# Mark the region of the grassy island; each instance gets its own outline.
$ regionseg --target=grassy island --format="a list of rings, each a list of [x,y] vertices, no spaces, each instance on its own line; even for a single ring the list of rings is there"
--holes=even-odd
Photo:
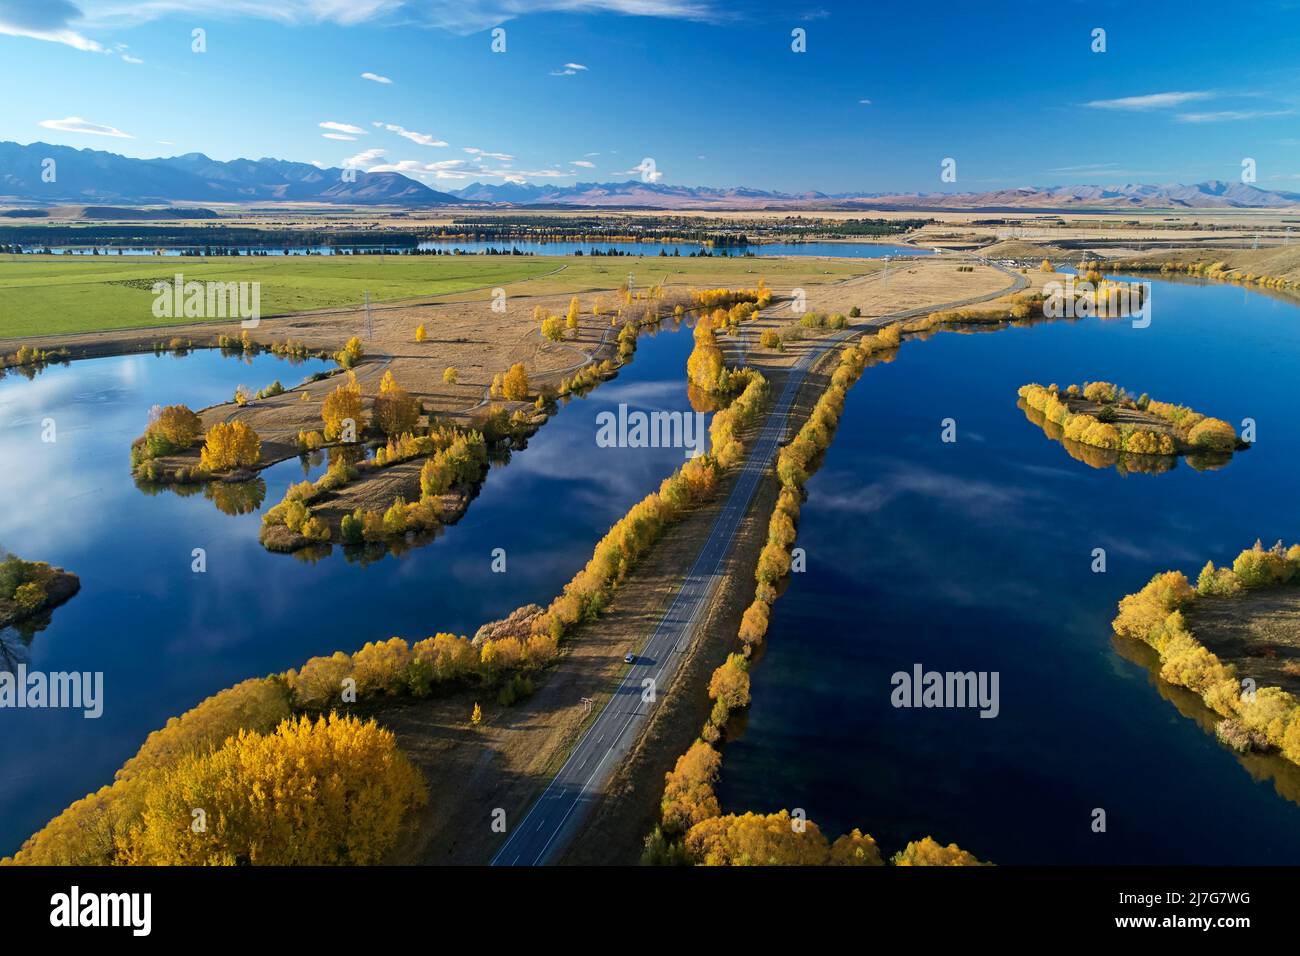
[[[1123,599],[1112,627],[1117,635],[1146,643],[1159,654],[1161,676],[1166,682],[1192,690],[1221,719],[1214,728],[1219,739],[1236,751],[1276,752],[1290,762],[1300,764],[1300,629],[1300,545],[1265,547],[1259,542],[1239,554],[1230,566],[1218,567],[1207,561],[1194,586],[1180,570],[1156,574],[1142,590]]]
[[[1125,471],[1161,472],[1173,467],[1176,456],[1187,456],[1194,468],[1203,469],[1222,466],[1234,452],[1249,447],[1227,421],[1208,417],[1185,406],[1157,401],[1144,394],[1136,397],[1111,382],[1090,382],[1065,388],[1032,384],[1019,388],[1020,406],[1030,420],[1042,427],[1051,439],[1062,441],[1073,456],[1099,468],[1119,465]]]
[[[54,608],[70,599],[80,588],[80,582],[76,575],[43,562],[26,561],[12,554],[6,554],[0,550],[0,628],[22,623]]]

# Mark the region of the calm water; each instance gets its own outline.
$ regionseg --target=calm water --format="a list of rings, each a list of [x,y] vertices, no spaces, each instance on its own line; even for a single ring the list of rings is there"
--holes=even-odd
[[[1221,563],[1255,540],[1300,539],[1296,477],[1300,440],[1295,389],[1300,379],[1300,307],[1233,287],[1155,282],[1151,328],[1093,320],[969,335],[945,334],[904,347],[895,363],[870,368],[850,394],[838,436],[809,489],[798,538],[809,563],[776,604],[766,652],[753,672],[753,704],[743,736],[725,747],[720,795],[727,811],[801,807],[831,835],[855,826],[873,834],[888,853],[927,833],[999,863],[1300,863],[1300,806],[1278,795],[1270,778],[1280,766],[1294,796],[1296,770],[1274,758],[1250,758],[1252,772],[1166,699],[1147,670],[1113,648],[1110,624],[1118,599],[1168,567],[1195,574],[1208,557]],[[1259,443],[1218,472],[1196,473],[1183,462],[1168,474],[1124,476],[1075,461],[1016,408],[1016,388],[1029,381],[1066,383],[1106,379],[1238,423],[1247,415],[1258,420]],[[918,663],[933,671],[1000,671],[1001,716],[981,720],[975,710],[893,709],[890,676]],[[1091,574],[1091,551],[1106,548],[1108,573]],[[1092,809],[1107,810],[1108,833],[1090,832]],[[957,420],[957,443],[940,442],[940,421]],[[1204,716],[1187,694],[1173,694],[1189,716]]]
[[[690,410],[682,377],[691,337],[666,331],[642,336],[635,360],[619,377],[567,405],[507,465],[495,466],[464,519],[427,546],[365,566],[346,560],[341,549],[316,564],[266,552],[257,541],[261,511],[228,516],[203,496],[144,495],[129,475],[129,441],[142,431],[151,404],[184,401],[195,408],[227,399],[237,384],[295,383],[320,366],[312,362],[295,367],[271,356],[256,357],[251,367],[207,350],[185,358],[135,356],[94,360],[50,368],[31,382],[13,374],[0,381],[0,543],[22,556],[62,565],[79,574],[83,588],[28,645],[11,630],[0,634],[8,654],[41,671],[104,671],[106,704],[98,721],[69,712],[0,710],[0,853],[8,853],[69,802],[104,784],[151,731],[207,696],[242,679],[297,666],[309,657],[396,635],[417,639],[444,630],[466,633],[528,601],[544,603],[580,568],[608,526],[685,459],[677,449],[600,450],[595,447],[596,413],[624,402],[637,409]],[[305,471],[297,458],[266,470],[264,511]],[[507,551],[507,573],[490,572],[491,552],[499,546]],[[191,550],[206,548],[207,574],[191,573]],[[57,442],[39,441],[44,418],[56,420]]]
[[[705,247],[701,243],[613,242],[460,241],[439,241],[423,241],[417,246],[424,250],[440,249],[446,252],[457,250],[476,254],[488,251],[509,251],[513,249],[538,256],[570,256],[580,252],[585,255],[594,251],[604,253],[611,249],[638,256],[659,256],[661,250],[670,257],[676,253],[686,256]],[[757,256],[814,256],[864,258],[905,255],[929,255],[931,250],[914,247],[864,242],[814,242],[783,242],[716,250],[714,255],[744,256],[747,250]],[[288,247],[288,253],[294,255],[332,255],[342,251],[350,251],[353,247],[316,246],[312,247]],[[53,254],[93,255],[92,249],[77,247],[53,247]],[[122,255],[152,255],[156,250],[152,248],[122,248]],[[272,256],[283,256],[286,251],[284,246],[257,250]],[[163,255],[180,256],[182,249],[165,249]],[[252,250],[241,247],[240,252],[246,255]],[[114,247],[111,254],[117,256],[118,250]]]

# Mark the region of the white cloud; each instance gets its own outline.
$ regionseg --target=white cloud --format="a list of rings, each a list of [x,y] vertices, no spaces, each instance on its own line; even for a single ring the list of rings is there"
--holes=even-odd
[[[515,170],[508,168],[489,168],[481,165],[481,159],[451,159],[432,162],[424,162],[413,160],[382,161],[386,155],[383,149],[371,149],[346,160],[345,165],[364,169],[369,172],[394,172],[421,180],[462,181],[472,179],[499,179],[506,182],[524,183],[530,180],[571,178],[576,174],[556,168],[532,170]]]
[[[120,58],[125,62],[131,64],[142,64],[145,62],[140,58],[130,54],[123,53]]]
[[[571,161],[571,165],[587,168],[595,168],[595,163],[585,160],[580,160],[578,161]]]
[[[478,148],[470,147],[464,147],[462,151],[482,159],[493,159],[502,162],[511,162],[516,158],[512,155],[498,152],[489,152]]]
[[[327,132],[320,135],[324,138],[341,141],[356,141],[357,137],[340,133]]]
[[[88,38],[72,25],[83,19],[81,11],[71,0],[0,0],[0,35],[21,37],[62,44],[87,52],[108,53],[113,52],[98,42]]]
[[[372,148],[361,152],[349,158],[344,161],[344,166],[351,168],[366,168],[376,163],[386,155],[386,151],[380,148]]]
[[[1292,115],[1298,111],[1292,109],[1286,110],[1230,110],[1179,114],[1176,118],[1179,122],[1198,123],[1232,121],[1241,121],[1262,118]]]
[[[367,71],[360,74],[361,78],[377,83],[385,85],[390,85],[394,82],[388,77]]]
[[[619,172],[614,175],[638,177],[647,182],[656,183],[663,179],[663,172],[644,161],[629,170]]]
[[[318,124],[320,128],[333,131],[339,133],[351,134],[352,136],[365,135],[367,131],[354,125],[332,121],[325,121]]]
[[[82,0],[86,21],[106,27],[129,26],[173,15],[255,18],[289,25],[328,23],[344,26],[371,23],[417,24],[461,35],[472,34],[524,15],[551,12],[578,14],[616,14],[717,23],[730,17],[716,8],[710,0],[278,0],[273,4],[258,0],[157,0],[141,3],[136,0]],[[71,8],[67,20],[77,20],[76,9],[68,0],[17,0],[38,7],[42,2]]]
[[[410,160],[403,160],[393,163],[387,163],[371,166],[368,171],[373,172],[396,172],[419,179],[433,178],[437,180],[449,180],[458,181],[472,178],[472,172],[466,168],[466,160],[455,159],[426,163]]]
[[[565,69],[576,71],[587,71],[588,69],[586,66],[581,64],[571,62],[564,64]]]
[[[409,130],[399,125],[383,123],[375,121],[374,125],[394,133],[420,145],[432,147],[447,147],[449,144],[430,135]]]
[[[872,100],[863,98],[857,102],[861,105],[872,105]]]
[[[1165,92],[1103,100],[1094,100],[1083,104],[1089,108],[1130,111],[1146,111],[1179,106],[1188,102],[1212,98],[1214,94],[1206,91],[1195,91],[1193,92]]]
[[[126,133],[114,127],[90,122],[79,117],[74,116],[63,119],[53,119],[40,121],[39,125],[45,128],[70,133],[107,136],[117,138],[135,138],[130,134]]]

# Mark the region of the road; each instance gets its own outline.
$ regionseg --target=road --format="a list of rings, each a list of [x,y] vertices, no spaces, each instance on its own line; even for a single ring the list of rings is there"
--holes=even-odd
[[[695,626],[723,577],[736,535],[762,478],[773,461],[789,425],[793,404],[810,368],[823,354],[862,332],[862,327],[847,329],[821,339],[793,366],[704,544],[667,611],[610,698],[577,743],[567,760],[492,859],[492,865],[521,866],[545,865],[560,857],[605,789],[611,775],[638,739],[656,703],[644,689],[649,686],[662,695],[670,685],[693,639]],[[965,300],[904,311],[872,319],[870,324],[876,326],[948,308],[955,308],[1022,290],[1027,284],[1025,277],[994,266],[1014,277],[1014,284],[997,292]]]

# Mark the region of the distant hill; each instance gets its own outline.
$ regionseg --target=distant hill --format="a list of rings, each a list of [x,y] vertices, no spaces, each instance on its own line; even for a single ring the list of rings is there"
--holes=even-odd
[[[0,216],[13,219],[42,218],[53,220],[149,221],[170,220],[204,220],[220,218],[218,213],[208,208],[185,206],[167,207],[79,206],[68,205],[45,208],[19,208],[0,211]]]
[[[570,186],[474,183],[451,193],[464,200],[518,205],[584,207],[642,207],[667,209],[830,208],[964,210],[1009,210],[1091,208],[1113,209],[1172,208],[1284,208],[1300,204],[1300,193],[1271,191],[1244,184],[1212,181],[1197,184],[1031,187],[976,193],[786,193],[747,188],[682,187],[630,180],[616,183],[580,183]]]
[[[598,207],[642,207],[672,209],[703,208],[736,209],[795,204],[808,205],[828,202],[831,198],[820,192],[790,194],[743,187],[725,188],[677,186],[629,180],[615,183],[583,183],[567,186],[504,183],[500,185],[479,183],[451,191],[453,195],[464,200],[539,206],[552,205]]]
[[[143,160],[95,150],[36,143],[25,145],[0,141],[0,198],[16,202],[87,204],[196,202],[203,203],[269,201],[372,205],[435,206],[464,202],[397,173],[356,171],[354,182],[345,182],[342,168],[319,168],[314,165],[274,159],[218,161],[196,152],[174,157]],[[43,182],[42,174],[46,158],[55,160],[55,181]]]
[[[388,205],[416,208],[487,203],[522,207],[704,209],[999,210],[1283,208],[1300,205],[1300,193],[1271,191],[1240,183],[1081,185],[1018,188],[976,193],[788,193],[749,188],[690,187],[638,181],[576,183],[570,186],[477,182],[451,192],[440,192],[398,173],[356,171],[353,181],[344,181],[343,170],[271,158],[218,161],[200,153],[144,160],[96,150],[32,143],[0,142],[0,203],[82,206],[86,207],[183,203],[313,202],[353,205]],[[48,183],[41,178],[46,158],[56,162],[56,179]]]

